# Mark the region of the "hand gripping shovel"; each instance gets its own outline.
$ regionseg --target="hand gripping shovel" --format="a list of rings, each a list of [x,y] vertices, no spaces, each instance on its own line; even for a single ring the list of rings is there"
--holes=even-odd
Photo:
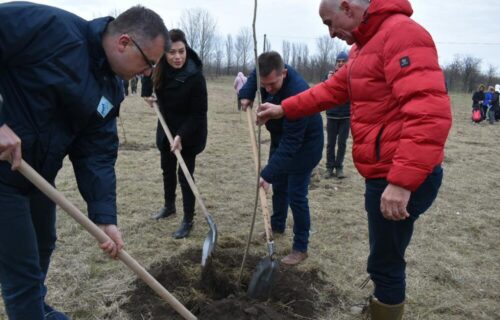
[[[111,240],[103,231],[90,220],[77,208],[56,189],[50,184],[23,160],[18,170],[20,173],[30,181],[49,198],[57,204],[82,226],[101,243]],[[134,259],[123,249],[118,252],[118,258],[159,295],[185,319],[193,320],[197,319],[193,314],[172,295],[152,276]]]
[[[205,240],[203,246],[201,266],[205,268],[208,257],[210,257],[215,248],[218,236],[217,227],[212,217],[208,212],[207,208],[206,208],[197,188],[179,150],[175,150],[175,155],[178,161],[189,184],[192,191],[195,196],[198,203],[202,209],[210,229]],[[153,101],[153,107],[164,130],[170,143],[173,144],[173,137],[167,125],[163,116],[160,111],[157,103]]]
[[[259,189],[259,195],[265,228],[266,240],[269,254],[260,261],[250,281],[247,291],[247,295],[252,298],[262,300],[266,300],[268,299],[277,276],[279,269],[279,265],[275,258],[275,251],[272,230],[270,224],[270,218],[267,203],[266,191],[261,187]],[[252,110],[248,108],[246,112],[250,132],[250,136],[256,169],[258,166],[258,154],[254,128],[253,127],[253,120],[251,114]]]

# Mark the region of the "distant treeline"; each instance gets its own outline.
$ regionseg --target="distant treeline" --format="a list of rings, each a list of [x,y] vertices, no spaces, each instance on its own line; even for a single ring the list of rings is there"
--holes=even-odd
[[[247,74],[254,68],[253,34],[249,27],[240,28],[236,36],[229,34],[222,36],[218,34],[215,20],[206,9],[197,9],[185,10],[180,19],[180,28],[185,32],[189,44],[199,55],[204,64],[204,71],[207,76],[214,77],[225,75],[236,75],[239,70]],[[336,55],[347,48],[343,42],[338,40],[333,40],[326,34],[316,40],[315,54],[311,54],[307,44],[300,42],[282,41],[280,50],[272,48],[272,44],[266,39],[258,39],[259,47],[258,52],[273,50],[280,52],[285,62],[294,67],[308,82],[318,82],[324,80],[326,75],[333,67]],[[449,91],[474,92],[479,84],[492,85],[500,83],[496,68],[491,65],[485,74],[481,69],[481,59],[470,56],[456,56],[453,62],[442,67],[445,73],[447,86]]]

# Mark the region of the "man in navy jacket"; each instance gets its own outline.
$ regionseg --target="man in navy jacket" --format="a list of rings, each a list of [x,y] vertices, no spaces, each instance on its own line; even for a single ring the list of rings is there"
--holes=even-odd
[[[45,303],[46,288],[44,284],[56,238],[55,223],[55,204],[39,191],[16,171],[22,158],[53,185],[64,158],[67,154],[72,162],[79,189],[88,206],[88,215],[112,240],[99,245],[102,250],[114,258],[124,244],[116,224],[116,181],[114,168],[118,146],[116,119],[123,96],[121,79],[129,79],[138,74],[149,75],[168,45],[167,30],[161,18],[151,10],[138,6],[129,9],[115,19],[109,17],[86,21],[68,12],[52,7],[24,2],[0,4],[0,93],[4,99],[0,115],[0,281],[8,319],[69,319],[64,314],[53,309]]]
[[[326,154],[327,158],[326,167],[326,178],[330,178],[331,176],[335,176],[339,179],[345,178],[343,171],[343,164],[350,127],[350,102],[347,102],[341,105],[331,108],[326,111],[327,123],[327,139]],[[335,65],[335,72],[337,72],[343,65],[347,63],[348,55],[346,52],[342,51],[337,55]],[[334,73],[329,73],[328,79],[332,74]],[[336,145],[338,146],[336,151]],[[335,174],[333,171],[335,168]]]
[[[268,163],[261,172],[261,185],[267,190],[272,183],[273,195],[273,214],[271,218],[271,225],[274,233],[282,234],[285,230],[288,208],[290,204],[294,220],[294,236],[292,252],[281,260],[282,264],[295,265],[307,258],[307,254],[310,224],[310,215],[308,203],[308,187],[312,171],[321,159],[323,142],[323,132],[321,115],[317,114],[294,121],[283,119],[267,122],[266,126],[271,136],[271,143]],[[284,64],[280,54],[271,51],[261,54],[258,59],[260,73],[261,91],[263,102],[270,102],[277,103],[308,89],[308,85],[300,75],[291,67]],[[244,111],[250,106],[255,97],[256,89],[256,71],[254,70],[238,94]]]

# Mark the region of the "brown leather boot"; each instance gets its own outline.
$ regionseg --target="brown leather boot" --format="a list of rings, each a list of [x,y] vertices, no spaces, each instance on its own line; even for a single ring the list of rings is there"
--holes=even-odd
[[[290,266],[294,266],[298,264],[304,260],[307,259],[308,255],[307,252],[302,252],[294,250],[292,252],[283,258],[282,257],[281,263]]]
[[[375,298],[370,299],[370,306],[369,306],[371,318],[373,320],[402,320],[404,311],[404,302],[396,305],[391,305],[380,302]]]

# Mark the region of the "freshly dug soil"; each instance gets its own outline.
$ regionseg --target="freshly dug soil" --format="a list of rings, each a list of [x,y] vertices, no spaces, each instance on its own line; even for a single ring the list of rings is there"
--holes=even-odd
[[[322,314],[325,309],[338,303],[337,295],[332,290],[325,296],[319,297],[318,292],[324,291],[326,287],[330,287],[321,277],[321,272],[317,269],[304,271],[297,268],[288,268],[281,265],[269,299],[265,301],[254,300],[246,296],[247,285],[261,257],[249,254],[243,273],[241,289],[237,283],[244,248],[236,247],[229,242],[219,241],[217,248],[206,267],[201,270],[201,249],[191,249],[169,260],[153,266],[149,272],[199,319],[222,320],[232,320],[236,319],[249,320],[313,319]],[[132,319],[183,319],[175,311],[145,284],[139,279],[134,284],[135,289],[129,293],[130,299],[122,308],[128,312]]]

